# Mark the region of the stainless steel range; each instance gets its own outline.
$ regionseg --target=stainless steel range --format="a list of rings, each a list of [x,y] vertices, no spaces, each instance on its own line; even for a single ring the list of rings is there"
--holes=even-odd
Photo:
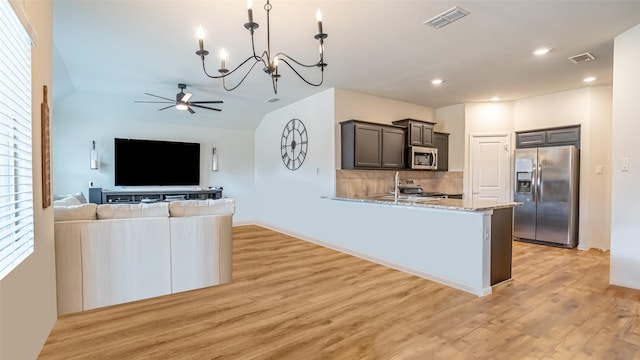
[[[435,198],[448,198],[447,194],[439,192],[423,192],[422,185],[411,179],[400,179],[398,182],[398,186],[399,194],[406,196],[430,197]]]

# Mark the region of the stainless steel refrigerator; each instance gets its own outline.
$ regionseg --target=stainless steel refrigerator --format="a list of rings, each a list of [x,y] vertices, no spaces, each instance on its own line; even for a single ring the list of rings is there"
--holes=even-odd
[[[566,146],[515,149],[515,189],[514,200],[523,204],[514,208],[514,239],[570,248],[577,246],[578,238],[579,155],[579,151],[574,145]]]

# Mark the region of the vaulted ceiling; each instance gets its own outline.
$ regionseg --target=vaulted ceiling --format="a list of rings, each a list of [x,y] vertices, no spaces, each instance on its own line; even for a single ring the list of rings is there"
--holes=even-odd
[[[154,112],[153,116],[179,119],[190,115],[191,120],[214,126],[252,129],[256,126],[264,114],[328,88],[338,87],[435,108],[467,102],[484,102],[495,96],[507,101],[588,86],[611,85],[614,37],[640,23],[640,1],[450,1],[384,0],[273,0],[271,15],[271,45],[274,52],[282,51],[304,62],[316,62],[319,44],[312,37],[317,33],[316,10],[322,9],[324,29],[328,36],[325,45],[325,83],[319,87],[308,86],[287,69],[281,70],[278,93],[274,95],[269,78],[258,65],[237,90],[226,93],[219,80],[205,78],[199,56],[194,55],[198,45],[195,31],[200,23],[206,29],[205,48],[213,53],[207,59],[209,71],[215,74],[219,66],[218,51],[224,47],[230,54],[228,62],[233,67],[250,55],[250,38],[243,25],[247,20],[246,2],[242,0],[178,1],[139,0],[133,1],[99,0],[62,0],[54,2],[54,102],[73,101],[90,97],[102,99],[104,106],[132,117]],[[177,83],[186,83],[195,100],[223,100],[222,112],[199,110],[193,115],[170,110],[155,112],[161,104],[134,104],[134,100],[151,100],[145,92],[173,98],[178,91]],[[470,15],[439,29],[430,28],[423,22],[455,6],[463,7]],[[259,53],[266,48],[266,17],[262,1],[255,0],[254,19],[260,26],[255,33],[256,49]],[[567,58],[588,52],[596,59],[576,64]],[[546,56],[534,56],[531,50],[544,46],[553,48]],[[305,72],[313,82],[319,78],[318,71]],[[587,75],[598,77],[592,84],[582,82]],[[445,81],[439,87],[430,84],[435,77]],[[272,104],[264,101],[275,96],[281,100]]]

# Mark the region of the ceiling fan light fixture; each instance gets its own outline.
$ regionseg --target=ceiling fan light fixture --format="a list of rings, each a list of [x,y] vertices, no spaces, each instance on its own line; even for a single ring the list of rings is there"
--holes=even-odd
[[[181,91],[175,95],[175,100],[165,97],[156,95],[149,93],[145,93],[146,95],[163,100],[164,101],[133,101],[137,103],[152,103],[171,104],[157,110],[160,111],[175,107],[178,110],[186,110],[193,115],[195,112],[192,107],[203,109],[218,111],[221,111],[221,109],[203,105],[204,104],[220,104],[224,102],[220,100],[202,101],[190,101],[192,94],[183,92],[186,88],[186,84],[179,83],[178,86]]]

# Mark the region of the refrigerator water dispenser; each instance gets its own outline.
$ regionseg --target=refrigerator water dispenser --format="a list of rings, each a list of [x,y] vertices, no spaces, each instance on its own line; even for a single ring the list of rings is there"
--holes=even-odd
[[[516,192],[520,194],[530,194],[531,192],[532,172],[517,172],[516,187]]]

